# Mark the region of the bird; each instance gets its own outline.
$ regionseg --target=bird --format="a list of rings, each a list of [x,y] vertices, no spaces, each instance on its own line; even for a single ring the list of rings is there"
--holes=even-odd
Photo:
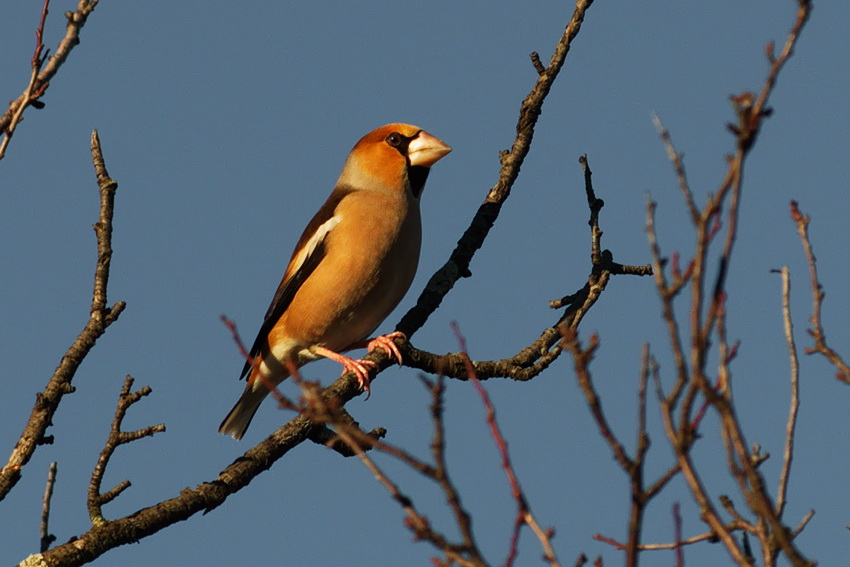
[[[290,375],[288,362],[297,367],[323,357],[338,362],[354,373],[362,390],[369,392],[369,361],[352,359],[342,353],[354,348],[381,349],[401,363],[401,354],[393,339],[404,335],[399,331],[367,339],[398,304],[409,289],[417,269],[421,245],[420,198],[431,167],[451,151],[450,146],[418,127],[409,124],[393,123],[377,128],[361,138],[351,150],[331,194],[306,227],[296,245],[240,376],[247,379],[245,390],[219,427],[219,433],[241,439],[262,402],[271,390]]]

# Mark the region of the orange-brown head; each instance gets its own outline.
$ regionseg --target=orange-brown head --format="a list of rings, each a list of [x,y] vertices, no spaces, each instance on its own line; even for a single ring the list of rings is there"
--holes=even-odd
[[[337,186],[345,186],[356,189],[366,189],[397,193],[402,192],[410,185],[414,197],[419,197],[430,167],[452,150],[448,145],[416,126],[398,123],[383,126],[372,131],[359,140],[350,153],[341,173]]]

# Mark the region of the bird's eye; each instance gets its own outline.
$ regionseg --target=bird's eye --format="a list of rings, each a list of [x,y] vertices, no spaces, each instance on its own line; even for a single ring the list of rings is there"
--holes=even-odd
[[[401,145],[403,140],[403,136],[396,132],[394,132],[387,136],[386,141],[391,147],[397,148]]]

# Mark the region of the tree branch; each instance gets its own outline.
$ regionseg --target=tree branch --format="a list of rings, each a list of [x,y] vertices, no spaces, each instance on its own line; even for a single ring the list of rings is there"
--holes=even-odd
[[[728,128],[736,135],[736,151],[728,160],[727,171],[716,192],[709,197],[702,210],[696,212],[679,153],[674,150],[667,130],[659,128],[677,174],[696,233],[696,252],[684,276],[675,261],[671,280],[661,271],[664,267],[654,228],[654,204],[650,203],[648,209],[648,233],[656,270],[656,282],[662,301],[676,367],[676,381],[669,394],[661,398],[664,426],[694,499],[700,508],[702,518],[722,541],[736,563],[747,565],[754,562],[745,537],[743,546],[734,538],[709,495],[690,454],[704,410],[711,406],[716,412],[721,424],[721,437],[726,449],[728,465],[750,510],[759,520],[745,529],[760,539],[765,564],[775,563],[777,553],[783,553],[794,566],[812,564],[797,550],[791,530],[782,523],[782,505],[773,503],[758,467],[765,457],[748,447],[736,412],[732,395],[730,362],[735,356],[736,346],[728,346],[726,330],[726,280],[737,233],[745,161],[756,140],[764,119],[770,112],[766,105],[781,70],[790,56],[810,13],[811,5],[807,0],[799,0],[796,18],[779,58],[774,56],[772,43],[766,49],[770,68],[759,95],[747,92],[731,98],[738,120]],[[673,301],[686,282],[690,284],[690,349],[686,356],[673,309]],[[708,249],[721,231],[720,221],[723,216],[726,224],[719,265],[708,288]],[[710,378],[707,368],[714,332],[718,343],[718,374],[716,382]],[[724,505],[727,513],[734,509]]]
[[[586,195],[590,212],[591,250],[592,269],[584,286],[574,293],[550,302],[550,307],[557,309],[566,307],[565,312],[552,327],[546,328],[535,341],[511,357],[495,361],[472,361],[477,379],[508,378],[519,381],[527,381],[537,376],[552,364],[560,355],[563,349],[562,340],[566,332],[575,330],[585,315],[600,297],[612,275],[653,275],[653,270],[651,265],[639,266],[624,265],[613,261],[613,254],[608,250],[603,250],[601,244],[603,232],[599,225],[599,216],[605,201],[596,197],[591,180],[592,174],[585,154],[579,158],[584,174]],[[398,344],[403,356],[403,365],[465,381],[469,375],[467,366],[468,358],[464,353],[439,355],[416,349],[405,340]]]
[[[109,326],[115,322],[125,307],[124,301],[107,308],[107,287],[112,250],[111,243],[115,193],[117,189],[117,182],[109,178],[105,166],[98,136],[95,130],[92,135],[91,149],[100,192],[100,210],[99,219],[94,228],[97,238],[98,257],[95,271],[92,302],[89,320],[74,342],[66,352],[44,390],[39,393],[29,419],[5,466],[0,471],[0,501],[4,498],[20,479],[22,469],[29,461],[39,445],[52,443],[52,438],[44,435],[64,395],[74,391],[72,381],[79,366]]]
[[[417,300],[416,305],[406,313],[395,328],[409,338],[424,325],[429,317],[439,306],[445,296],[459,279],[471,275],[469,268],[473,256],[482,245],[499,215],[502,206],[508,197],[526,156],[530,150],[536,124],[544,102],[565,61],[573,39],[578,35],[587,10],[594,0],[578,0],[573,15],[555,49],[548,66],[543,69],[538,56],[534,53],[531,58],[538,75],[536,83],[522,103],[516,128],[517,134],[510,151],[502,152],[500,156],[501,167],[497,183],[490,191],[447,261],[431,278]]]
[[[57,473],[57,463],[53,461],[50,465],[42,505],[42,514],[40,530],[40,551],[44,553],[56,539],[54,535],[49,533],[49,521],[51,501]]]
[[[829,360],[838,370],[836,378],[846,383],[850,383],[850,367],[837,352],[828,346],[822,324],[821,310],[825,295],[818,276],[816,260],[808,233],[809,217],[801,213],[796,201],[791,201],[791,213],[799,234],[809,268],[813,307],[810,319],[811,327],[808,332],[814,341],[814,345],[806,350],[807,354],[819,353]]]
[[[282,426],[263,441],[240,457],[212,481],[200,484],[197,488],[184,490],[180,495],[139,511],[129,516],[99,525],[74,540],[26,560],[21,565],[45,564],[71,567],[92,561],[114,547],[134,542],[202,511],[207,512],[218,506],[229,496],[249,484],[253,478],[268,469],[294,447],[316,435],[322,424],[318,424],[302,413]],[[468,266],[473,254],[482,244],[517,176],[523,160],[529,151],[536,121],[543,103],[564,62],[571,42],[578,33],[586,11],[593,0],[579,0],[573,15],[556,47],[550,63],[522,104],[516,138],[511,152],[503,156],[499,180],[487,197],[447,263],[434,275],[414,308],[402,320],[396,328],[410,336],[420,328],[460,276],[468,274]],[[361,392],[352,373],[346,373],[318,394],[331,406],[342,406]],[[393,363],[379,349],[366,357],[378,364],[376,373]],[[87,351],[94,344],[90,339]],[[90,326],[96,322],[93,316]]]
[[[112,501],[122,492],[131,486],[129,479],[123,481],[105,493],[100,493],[102,479],[112,455],[118,446],[165,431],[165,426],[161,424],[130,432],[124,432],[120,429],[128,408],[151,393],[151,388],[146,386],[135,392],[131,392],[134,380],[131,376],[127,376],[120,394],[111,428],[110,433],[91,476],[88,493],[87,504],[90,518],[93,525],[104,525],[106,521],[102,513],[102,506]]]
[[[5,135],[0,145],[0,161],[2,159],[17,125],[23,118],[23,113],[29,105],[40,109],[44,105],[39,99],[47,90],[50,80],[54,77],[73,49],[80,41],[80,32],[85,24],[89,15],[93,11],[99,0],[78,0],[78,6],[76,12],[66,12],[65,16],[67,20],[66,32],[53,56],[46,60],[48,65],[44,66],[46,54],[42,55],[43,44],[42,39],[44,25],[48,10],[49,0],[45,0],[40,25],[37,31],[37,43],[32,63],[32,72],[29,83],[23,93],[16,99],[10,103],[8,108],[0,118],[0,131]]]

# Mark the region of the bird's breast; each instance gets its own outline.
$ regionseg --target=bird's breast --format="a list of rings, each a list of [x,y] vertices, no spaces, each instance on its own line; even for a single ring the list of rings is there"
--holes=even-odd
[[[398,304],[409,289],[417,269],[421,244],[421,221],[417,202],[405,198],[372,194],[368,195],[350,195],[334,212],[341,220],[327,236],[325,257],[294,297],[293,303],[284,315],[287,334],[307,344],[318,344],[334,350],[341,350],[371,334]]]

